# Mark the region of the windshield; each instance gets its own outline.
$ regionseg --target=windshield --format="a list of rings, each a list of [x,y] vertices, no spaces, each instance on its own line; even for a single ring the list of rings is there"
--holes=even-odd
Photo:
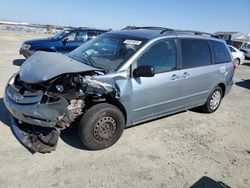
[[[103,34],[98,37],[87,42],[82,45],[78,48],[71,52],[68,56],[76,60],[95,67],[107,70],[114,71],[118,69],[122,65],[137,51],[145,44],[145,40],[132,38],[126,36],[110,34]]]
[[[61,31],[57,33],[50,38],[54,39],[60,39],[65,36],[68,32],[66,31]]]

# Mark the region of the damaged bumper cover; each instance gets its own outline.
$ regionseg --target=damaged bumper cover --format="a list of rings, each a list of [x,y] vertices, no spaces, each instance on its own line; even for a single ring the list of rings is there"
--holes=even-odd
[[[55,129],[56,128],[46,128],[32,125],[25,123],[21,123],[15,118],[11,115],[10,116],[11,124],[10,126],[13,133],[20,143],[25,147],[32,153],[38,152],[41,153],[47,153],[55,150],[56,148],[60,133],[60,131]]]
[[[45,104],[41,104],[40,102],[42,98],[43,94],[38,94],[34,95],[26,96],[25,97],[19,94],[15,89],[10,86],[7,86],[6,91],[4,98],[4,102],[8,110],[15,118],[27,123],[44,127],[55,127],[58,121],[58,117],[64,115],[64,114],[70,118],[69,114],[66,114],[68,111],[67,108],[68,102],[62,98],[57,101],[51,103]]]
[[[51,91],[45,90],[41,85],[26,83],[19,79],[19,77],[14,75],[7,84],[4,96],[4,102],[6,107],[10,113],[11,117],[11,128],[14,134],[21,143],[33,153],[34,152],[46,153],[55,150],[60,133],[60,130],[64,129],[70,126],[80,115],[84,113],[85,103],[88,99],[99,100],[102,96],[107,95],[115,97],[118,97],[116,90],[111,85],[87,78],[81,79],[81,86],[77,89],[75,82],[79,79],[69,79],[72,77],[66,76],[67,80],[65,86],[61,85],[63,87],[67,89],[64,93],[54,93],[51,88]],[[56,87],[53,81],[50,87]]]
[[[22,95],[18,92],[14,86],[8,85],[5,92],[4,98],[4,102],[10,114],[11,124],[10,126],[13,133],[22,145],[26,147],[29,151],[33,153],[38,152],[43,153],[47,153],[55,150],[56,148],[60,133],[60,130],[69,126],[72,121],[75,114],[80,114],[82,106],[81,100],[73,100],[69,103],[63,97],[57,100],[49,103],[42,103],[43,93],[38,92],[34,93],[30,93]]]

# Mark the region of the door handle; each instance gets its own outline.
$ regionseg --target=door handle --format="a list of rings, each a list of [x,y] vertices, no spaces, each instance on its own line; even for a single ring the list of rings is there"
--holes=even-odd
[[[191,75],[187,72],[184,72],[181,76],[183,78],[187,78]]]
[[[174,74],[169,78],[172,80],[176,80],[180,78],[178,75]]]

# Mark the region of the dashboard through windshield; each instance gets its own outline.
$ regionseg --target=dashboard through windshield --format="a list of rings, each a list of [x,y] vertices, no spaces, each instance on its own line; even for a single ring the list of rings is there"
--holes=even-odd
[[[146,43],[145,39],[134,38],[126,36],[111,34],[103,34],[95,39],[89,41],[79,47],[67,55],[71,58],[89,65],[95,67],[100,68],[106,70],[110,70],[114,71],[118,69],[122,65],[137,51]]]

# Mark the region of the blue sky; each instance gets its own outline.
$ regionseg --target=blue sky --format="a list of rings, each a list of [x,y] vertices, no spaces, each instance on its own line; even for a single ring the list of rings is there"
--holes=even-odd
[[[25,21],[32,23],[64,25],[79,26],[87,26],[101,28],[107,28],[120,29],[128,25],[149,26],[159,26],[180,29],[189,29],[209,32],[222,31],[239,31],[243,33],[247,33],[250,32],[250,0],[163,0],[78,0],[42,0],[38,1],[32,0],[0,0],[0,19],[10,20]]]

